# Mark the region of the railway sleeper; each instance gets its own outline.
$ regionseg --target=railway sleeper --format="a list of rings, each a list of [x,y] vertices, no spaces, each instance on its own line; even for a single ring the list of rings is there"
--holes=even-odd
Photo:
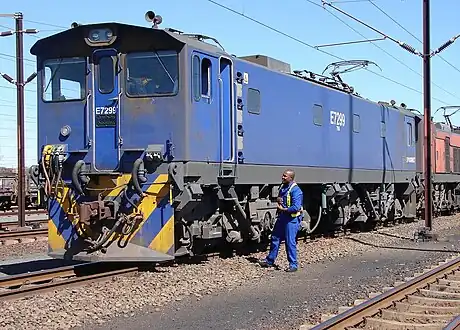
[[[460,307],[460,300],[448,299],[442,299],[413,295],[409,295],[407,298],[407,302],[411,304],[415,304],[428,306],[443,307]]]
[[[426,324],[406,322],[402,322],[390,320],[386,320],[381,318],[375,317],[371,317],[365,319],[365,325],[363,329],[372,329],[377,330],[375,329],[396,330],[416,330],[420,329],[429,330],[440,330],[445,327],[445,323],[430,323]]]
[[[443,322],[448,323],[452,319],[453,315],[451,314],[440,314],[422,313],[404,312],[393,310],[387,309],[381,310],[381,318],[387,320],[391,320],[401,322],[407,322],[411,323],[416,320],[421,323],[434,323]]]
[[[460,294],[460,287],[456,286],[445,285],[435,284],[430,284],[429,287],[430,290],[438,291],[440,292],[444,292],[455,293]]]
[[[460,267],[447,273],[443,278],[439,278],[410,294],[400,301],[394,301],[388,308],[380,309],[380,311],[366,317],[352,327],[346,327],[348,330],[359,329],[444,329],[445,324],[452,322],[456,315],[460,315],[460,281],[452,281],[447,278],[456,279],[456,275],[460,279]],[[423,275],[458,258],[458,255],[449,258],[435,266],[425,270],[421,273],[415,273],[413,277],[404,278],[406,282],[396,281],[392,287],[383,287],[382,292],[385,292]],[[339,306],[337,314],[341,314],[367,301],[367,299],[357,299],[353,302],[353,306]],[[321,314],[321,323],[325,322],[336,315],[332,314]],[[379,296],[381,292],[375,292],[367,294],[369,299]],[[300,330],[315,328],[309,324],[305,324]]]
[[[447,275],[447,279],[450,280],[460,282],[460,275],[456,275],[459,273],[455,274],[451,274]]]
[[[460,288],[460,281],[455,281],[444,279],[439,279],[438,282],[439,285],[442,285],[451,287],[456,288]]]
[[[420,289],[418,292],[420,295],[426,297],[431,298],[450,299],[456,299],[460,300],[460,294],[458,293],[447,292],[439,291],[424,289]]]
[[[395,302],[394,309],[399,312],[418,313],[441,314],[460,314],[460,306],[431,306],[419,304],[412,304],[405,302]]]

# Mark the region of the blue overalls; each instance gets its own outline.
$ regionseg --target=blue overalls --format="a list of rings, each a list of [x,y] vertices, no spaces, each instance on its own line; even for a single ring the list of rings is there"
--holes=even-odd
[[[272,233],[270,252],[266,259],[267,263],[273,265],[277,257],[279,249],[280,243],[283,239],[285,240],[287,259],[288,259],[290,268],[298,269],[296,246],[296,236],[300,225],[303,200],[303,194],[301,190],[294,181],[291,184],[281,187],[279,194],[283,201],[281,206],[289,208],[285,211],[280,211]]]

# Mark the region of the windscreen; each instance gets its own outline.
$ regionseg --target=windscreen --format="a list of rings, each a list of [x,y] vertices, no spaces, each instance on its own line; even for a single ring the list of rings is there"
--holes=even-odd
[[[81,100],[85,98],[86,94],[86,60],[83,58],[62,58],[58,59],[48,60],[44,62],[44,74],[42,74],[42,80],[43,92],[42,96],[44,101],[51,102]]]
[[[135,97],[140,97],[166,95],[173,95],[177,93],[178,89],[178,56],[176,52],[170,51],[156,51],[152,52],[132,53],[127,55],[126,59],[127,67],[127,81],[126,83],[128,96]]]

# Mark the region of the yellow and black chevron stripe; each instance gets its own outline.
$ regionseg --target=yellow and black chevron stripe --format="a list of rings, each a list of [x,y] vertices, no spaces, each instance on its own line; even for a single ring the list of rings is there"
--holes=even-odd
[[[140,199],[137,194],[129,190],[127,194],[131,201],[138,206],[138,213],[143,213],[143,219],[128,236],[113,235],[110,240],[119,240],[151,249],[169,255],[174,255],[174,211],[171,204],[171,189],[167,174],[152,174],[147,176],[149,184],[143,184],[144,197]],[[56,198],[50,198],[48,208],[50,218],[48,228],[49,252],[70,248],[79,238],[78,234],[81,230],[77,215],[79,206],[68,187],[63,187]],[[89,188],[96,188],[102,195],[104,199],[113,199],[119,195],[130,181],[131,175],[126,174],[114,179],[109,176],[100,176],[97,184]],[[130,207],[130,214],[137,213]]]

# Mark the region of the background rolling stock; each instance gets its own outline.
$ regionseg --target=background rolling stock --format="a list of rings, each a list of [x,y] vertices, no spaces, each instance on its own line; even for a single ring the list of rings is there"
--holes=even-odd
[[[433,180],[433,214],[439,215],[454,211],[458,211],[460,207],[460,193],[459,189],[460,177],[460,130],[451,123],[447,115],[446,122],[440,122],[432,123],[432,145],[431,145]],[[417,148],[418,155],[418,170],[422,173],[423,167],[423,139],[419,139]],[[421,195],[419,201],[419,211],[423,213],[424,205],[424,196]],[[423,118],[419,123],[419,130],[423,133]]]
[[[50,215],[49,234],[50,256],[88,260],[165,261],[179,256],[198,253],[206,246],[220,242],[235,243],[260,242],[268,237],[275,221],[277,191],[282,171],[288,167],[296,170],[296,181],[304,192],[304,215],[301,227],[304,233],[340,227],[371,226],[381,222],[415,218],[422,202],[421,157],[423,118],[404,106],[364,99],[343,82],[304,72],[292,72],[289,64],[261,55],[238,57],[204,41],[207,36],[186,34],[173,29],[146,28],[116,23],[102,23],[76,27],[40,40],[30,50],[37,57],[38,87],[38,129],[39,163],[33,171],[44,195]],[[446,211],[454,209],[455,187],[460,181],[455,173],[440,177],[436,171],[437,184],[447,188],[450,204],[442,204]],[[449,157],[449,168],[439,162],[440,175],[455,167]],[[146,16],[149,21],[162,21],[150,11]],[[443,133],[437,128],[434,134],[452,136],[452,132]]]
[[[17,174],[9,171],[0,173],[0,210],[6,211],[17,205],[18,191],[18,179]],[[38,188],[36,184],[31,180],[29,175],[26,175],[26,189],[25,194],[26,204],[25,202],[26,208],[36,208],[34,209],[42,208],[39,201],[38,196]]]

